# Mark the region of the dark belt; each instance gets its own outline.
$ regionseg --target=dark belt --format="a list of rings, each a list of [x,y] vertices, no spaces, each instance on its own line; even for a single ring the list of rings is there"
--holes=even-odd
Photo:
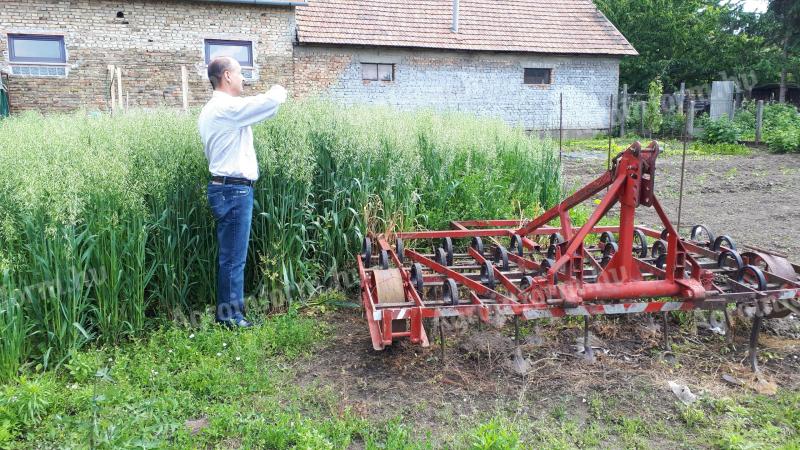
[[[244,185],[252,187],[255,185],[255,180],[251,180],[244,178],[232,177],[216,176],[212,176],[211,181],[217,183],[225,185]]]

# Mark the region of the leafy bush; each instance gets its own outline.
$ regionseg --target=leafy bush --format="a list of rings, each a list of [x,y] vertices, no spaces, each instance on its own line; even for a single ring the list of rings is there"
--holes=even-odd
[[[664,114],[662,124],[659,133],[661,136],[666,137],[680,138],[684,135],[686,120],[686,115],[675,112],[673,113]]]
[[[778,152],[800,152],[800,113],[794,106],[787,104],[773,104],[765,107],[764,114],[764,140],[768,145],[771,150]]]
[[[767,144],[769,149],[779,153],[796,152],[800,152],[800,129],[796,129],[794,130],[776,130],[771,132],[766,135],[764,140]]]
[[[800,112],[791,104],[768,104],[764,106],[762,137],[763,141],[768,144],[769,149],[776,152],[800,152]],[[750,140],[755,140],[756,102],[751,102],[738,112],[734,121],[743,134],[743,138]]]
[[[196,128],[196,116],[169,111],[135,112],[122,117],[24,114],[0,121],[0,273],[8,271],[4,285],[18,288],[0,291],[0,350],[0,379],[15,373],[20,361],[33,360],[49,367],[64,363],[75,350],[91,340],[115,343],[143,330],[148,315],[176,319],[202,310],[214,303],[216,247],[213,220],[206,201],[207,165]],[[330,104],[307,102],[287,104],[277,117],[254,128],[261,175],[256,188],[253,226],[245,288],[256,296],[248,305],[273,309],[310,296],[325,285],[341,279],[336,274],[350,270],[365,232],[394,222],[401,229],[446,227],[450,220],[511,216],[554,204],[560,191],[558,159],[551,145],[497,121],[454,114],[402,113],[386,108],[353,107],[343,110]]]
[[[741,132],[736,125],[728,117],[722,117],[716,120],[708,120],[703,125],[703,132],[701,136],[701,140],[706,143],[715,144],[723,143],[734,144],[738,141],[741,135]]]
[[[645,124],[646,128],[652,133],[658,133],[661,129],[663,118],[661,110],[661,103],[663,95],[663,84],[659,77],[650,82],[648,89],[648,98],[646,107]]]

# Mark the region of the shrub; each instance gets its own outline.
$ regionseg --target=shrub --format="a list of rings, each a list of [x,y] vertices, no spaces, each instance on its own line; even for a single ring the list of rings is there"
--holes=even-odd
[[[651,131],[651,135],[660,131],[663,122],[663,118],[661,110],[661,103],[663,95],[663,84],[659,77],[650,82],[648,90],[648,98],[646,107],[645,124],[646,128]]]
[[[778,130],[772,131],[766,135],[764,140],[770,150],[780,153],[795,152],[800,152],[800,130]]]
[[[727,117],[722,117],[716,120],[709,120],[705,122],[703,132],[701,136],[701,140],[706,143],[715,144],[724,143],[733,144],[739,141],[741,133],[737,126]]]
[[[800,152],[800,113],[794,106],[787,104],[773,104],[766,107],[764,111],[764,140],[768,145],[770,150],[778,152]]]
[[[790,104],[768,104],[764,106],[762,137],[763,141],[768,144],[770,150],[777,152],[795,152],[800,151],[800,112]],[[756,102],[749,102],[743,109],[737,112],[734,122],[741,131],[744,139],[755,140]]]
[[[675,112],[666,114],[663,117],[663,121],[659,132],[660,136],[679,138],[683,136],[685,129],[686,119],[686,115]]]

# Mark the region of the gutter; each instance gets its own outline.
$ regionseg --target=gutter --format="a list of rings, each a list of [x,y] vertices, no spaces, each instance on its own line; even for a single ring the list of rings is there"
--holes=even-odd
[[[307,2],[303,1],[279,0],[198,0],[201,1],[213,3],[223,3],[242,4],[264,6],[307,6]]]

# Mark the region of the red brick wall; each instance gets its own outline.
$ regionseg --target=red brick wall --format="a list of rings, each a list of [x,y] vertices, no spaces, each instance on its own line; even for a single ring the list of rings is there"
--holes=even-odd
[[[67,53],[66,77],[40,77],[12,75],[9,84],[12,113],[30,109],[45,111],[63,111],[81,108],[107,110],[107,65],[113,64],[123,68],[123,91],[129,96],[130,107],[181,106],[181,65],[186,65],[189,73],[190,105],[201,105],[209,98],[211,90],[205,74],[204,39],[252,40],[257,78],[245,88],[248,93],[264,91],[272,84],[279,83],[291,89],[293,72],[292,43],[294,32],[294,14],[292,8],[173,0],[168,1],[26,0],[3,0],[0,9],[0,70],[10,74],[7,34],[11,33],[64,34]],[[117,12],[122,12],[125,18],[117,18]]]

